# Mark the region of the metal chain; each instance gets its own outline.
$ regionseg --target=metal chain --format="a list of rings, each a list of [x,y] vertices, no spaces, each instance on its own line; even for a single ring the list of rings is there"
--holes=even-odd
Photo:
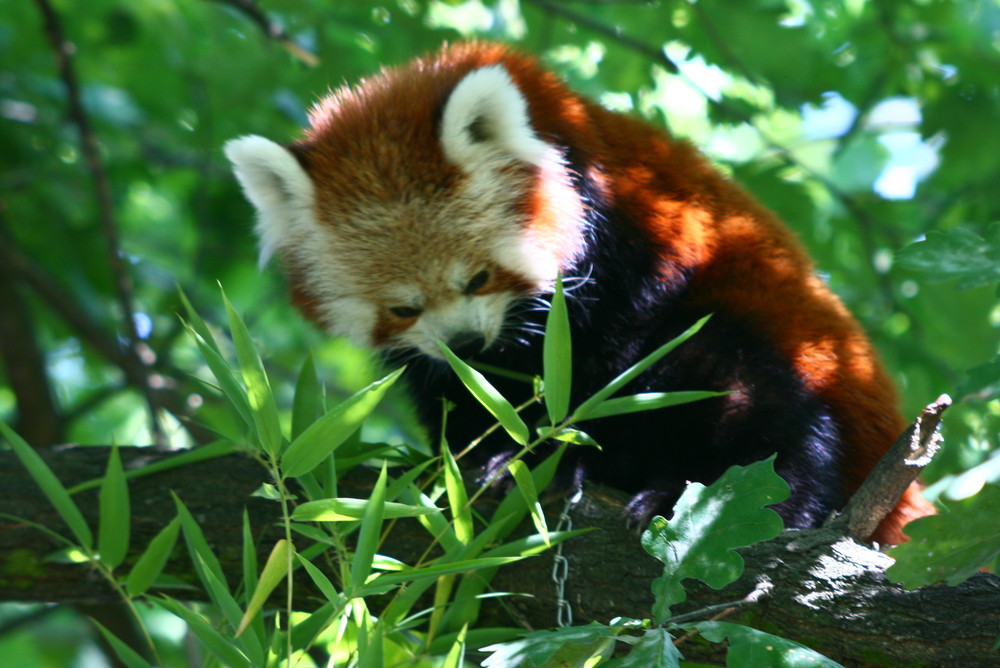
[[[556,617],[557,627],[564,627],[571,626],[573,621],[573,612],[571,604],[565,597],[565,587],[569,572],[569,561],[562,553],[564,544],[560,542],[555,548],[552,578],[556,586]],[[569,514],[570,509],[582,498],[582,489],[578,489],[568,498],[560,514],[555,531],[572,531],[572,520]]]

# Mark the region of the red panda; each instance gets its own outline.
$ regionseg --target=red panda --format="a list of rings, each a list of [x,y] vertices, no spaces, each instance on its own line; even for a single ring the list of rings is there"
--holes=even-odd
[[[296,305],[329,333],[378,350],[393,362],[405,362],[413,397],[432,434],[442,425],[442,397],[456,406],[447,417],[446,440],[459,449],[486,430],[492,420],[447,369],[437,344],[440,339],[464,357],[531,374],[540,371],[543,305],[559,273],[576,286],[568,299],[573,341],[573,402],[585,399],[624,369],[710,312],[715,314],[703,330],[633,382],[625,391],[720,390],[730,394],[684,406],[598,420],[583,427],[604,449],[580,448],[565,463],[575,481],[581,474],[634,494],[626,510],[637,523],[668,512],[689,480],[710,483],[732,464],[747,464],[777,453],[776,469],[791,486],[791,498],[775,507],[788,527],[814,527],[841,507],[904,428],[893,386],[861,328],[819,278],[792,233],[742,189],[716,171],[696,149],[653,126],[594,104],[574,93],[533,59],[496,44],[471,43],[453,46],[333,93],[315,105],[303,137],[284,147],[256,135],[228,141],[225,151],[245,192],[257,210],[262,266],[275,253],[282,258]],[[902,524],[931,510],[913,485],[872,538],[881,542],[900,543]],[[494,467],[509,454],[511,445],[496,435],[473,450],[481,465]],[[497,378],[498,389],[515,403],[531,391],[514,380]]]

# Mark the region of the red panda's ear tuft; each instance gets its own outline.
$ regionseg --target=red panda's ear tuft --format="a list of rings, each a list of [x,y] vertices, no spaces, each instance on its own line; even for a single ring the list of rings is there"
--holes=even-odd
[[[296,159],[286,148],[260,136],[249,135],[228,141],[223,148],[248,199],[258,211],[256,231],[260,241],[260,266],[264,265],[285,240],[293,235],[301,225],[308,225],[312,215],[314,189],[311,179]]]
[[[473,70],[460,81],[450,95],[444,108],[440,138],[446,158],[467,173],[480,169],[490,169],[508,163],[513,159],[540,166],[549,147],[536,134],[531,125],[524,96],[503,65],[492,65]]]

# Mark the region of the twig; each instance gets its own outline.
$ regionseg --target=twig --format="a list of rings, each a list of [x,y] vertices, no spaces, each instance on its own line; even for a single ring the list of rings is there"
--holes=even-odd
[[[648,44],[624,34],[619,28],[608,25],[549,0],[529,0],[532,4],[551,14],[556,15],[580,25],[587,29],[610,38],[634,51],[638,52],[664,67],[670,72],[675,74],[679,72],[677,65],[664,53],[661,47]]]
[[[722,615],[727,615],[736,610],[747,606],[754,605],[771,592],[773,584],[765,578],[758,582],[754,589],[741,599],[709,606],[670,618],[667,623],[679,625],[714,615],[713,620],[718,618]]]
[[[940,446],[941,440],[938,430],[943,412],[952,404],[949,395],[941,395],[935,402],[927,406],[916,420],[893,445],[858,490],[854,494],[840,515],[827,524],[842,529],[845,534],[861,541],[867,540],[885,516],[893,509],[905,490],[935,455]]]
[[[110,184],[101,154],[99,143],[83,104],[79,83],[72,61],[75,46],[65,38],[58,15],[48,0],[34,0],[43,18],[45,32],[56,58],[60,76],[66,89],[69,119],[78,129],[82,149],[94,187],[99,210],[101,230],[106,242],[108,262],[127,335],[128,346],[126,354],[135,359],[135,369],[141,376],[135,382],[146,399],[150,413],[151,433],[159,445],[163,439],[163,433],[158,416],[158,405],[150,386],[150,371],[142,361],[141,343],[136,324],[131,280],[122,258],[116,217]]]
[[[246,16],[260,27],[265,36],[279,44],[294,57],[307,66],[314,67],[320,63],[319,57],[312,52],[300,46],[285,32],[283,28],[269,19],[253,0],[212,0],[217,3],[230,6]]]

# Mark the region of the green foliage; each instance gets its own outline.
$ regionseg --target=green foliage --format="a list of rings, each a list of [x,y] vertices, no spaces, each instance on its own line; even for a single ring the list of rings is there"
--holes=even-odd
[[[715,621],[708,621],[690,625],[687,629],[697,631],[708,640],[718,643],[728,640],[729,650],[727,661],[727,666],[758,666],[772,668],[837,668],[839,664],[804,646],[799,643],[752,628],[734,623]]]
[[[733,549],[775,537],[783,529],[780,517],[766,506],[785,500],[790,492],[786,483],[773,471],[773,458],[744,467],[734,466],[708,488],[696,483],[689,485],[676,505],[671,521],[656,516],[643,536],[643,547],[664,564],[664,575],[653,581],[653,620],[618,619],[607,625],[595,622],[588,625],[529,633],[517,640],[483,648],[493,653],[482,665],[521,667],[557,665],[582,666],[610,657],[618,641],[629,646],[627,655],[601,663],[611,668],[679,667],[683,658],[672,633],[695,632],[714,644],[728,641],[727,666],[756,667],[836,666],[840,665],[799,643],[736,623],[706,621],[675,623],[670,617],[670,607],[686,598],[681,582],[686,578],[698,579],[718,589],[738,579],[743,571],[743,560]]]
[[[1000,150],[996,3],[970,0],[888,3],[753,0],[569,3],[496,0],[401,0],[337,3],[308,0],[260,5],[267,30],[235,4],[189,0],[167,3],[55,2],[103,170],[95,170],[84,156],[77,121],[36,3],[5,3],[0,23],[0,253],[4,307],[19,300],[24,308],[0,313],[13,341],[28,342],[38,355],[7,355],[0,370],[0,417],[26,434],[55,426],[54,442],[204,444],[196,427],[227,437],[156,466],[126,472],[124,480],[250,447],[274,473],[298,478],[311,495],[287,514],[318,501],[346,518],[313,526],[339,553],[359,529],[352,517],[369,509],[337,494],[337,476],[378,456],[399,464],[403,442],[430,453],[399,391],[370,364],[367,353],[322,337],[293,314],[277,272],[256,273],[249,212],[218,148],[230,137],[259,132],[282,142],[296,135],[316,94],[464,36],[509,40],[534,53],[593,99],[660,124],[691,140],[794,228],[828,281],[872,334],[900,388],[909,416],[944,390],[966,400],[949,411],[945,449],[929,474],[943,491],[997,479],[995,449],[1000,426],[1000,362],[997,357],[997,222],[1000,218]],[[5,425],[3,432],[100,573],[137,598],[163,578],[184,511],[132,563],[118,561],[127,538],[117,520],[126,490],[117,472],[67,490]],[[474,523],[453,482],[422,491],[411,486],[417,476],[388,470],[383,518],[403,507],[426,509],[416,520],[442,542],[441,564],[543,550],[543,538],[491,547],[535,504],[529,486],[505,500],[485,529]],[[313,643],[331,619],[348,619],[335,639],[358,638],[390,655],[418,596],[434,582],[425,578],[394,594],[390,618],[375,620],[333,599],[285,634],[298,649]],[[552,332],[542,384],[551,425],[662,405],[696,395],[615,397],[613,389],[570,421],[559,397],[570,381],[560,335]],[[274,458],[344,400],[359,393],[375,404],[355,430],[313,462],[291,456],[291,474]],[[458,637],[477,609],[482,580],[458,576],[432,645]],[[216,298],[220,280],[251,321],[233,344],[195,316],[178,284],[212,323],[227,322],[234,311]],[[115,230],[141,334],[134,342],[109,261],[109,228]],[[71,496],[82,489],[104,486],[96,543]],[[127,361],[129,349],[141,350],[157,390],[159,431],[151,426],[147,384]],[[981,521],[962,539],[933,538],[953,553],[971,552],[989,524]],[[57,634],[48,629],[20,663],[44,666]],[[655,655],[670,643],[661,630],[650,628],[634,648]],[[181,605],[204,640],[215,643],[210,620]],[[536,491],[543,489],[559,455],[530,471]],[[980,503],[983,518],[998,506],[989,496],[950,505],[954,513]],[[194,544],[185,519],[185,539],[210,573],[211,552]],[[587,444],[579,428],[565,426],[549,436]],[[254,591],[258,573],[248,557],[241,590]],[[503,630],[468,628],[469,647]],[[276,626],[271,657],[291,652]],[[942,567],[942,578],[971,567],[972,559]],[[102,172],[113,218],[98,204]],[[35,408],[38,394],[55,397],[52,410]],[[331,573],[327,582],[334,592],[350,574]],[[311,560],[295,550],[296,565],[310,572]],[[348,431],[347,421],[331,417],[329,426]],[[33,378],[35,393],[13,380]],[[291,501],[275,484],[273,499]],[[511,423],[527,444],[531,433]],[[230,365],[233,351],[248,364]],[[892,188],[900,172],[913,177]],[[428,456],[423,472],[440,463]]]
[[[926,239],[902,249],[898,255],[901,266],[921,272],[928,281],[945,281],[958,279],[957,289],[966,289],[1000,282],[1000,222],[990,225],[984,238],[963,227],[954,228],[945,232],[933,231],[929,232]]]
[[[955,585],[967,579],[983,568],[996,568],[1000,554],[1000,524],[997,520],[997,510],[1000,506],[1000,486],[988,483],[975,495],[962,501],[948,502],[939,515],[917,519],[907,525],[905,531],[911,540],[892,549],[889,554],[897,560],[887,571],[888,577],[910,589],[943,581],[950,585]],[[969,531],[972,526],[977,531]]]
[[[710,486],[694,483],[689,484],[675,506],[673,519],[654,518],[642,538],[643,548],[664,563],[664,575],[653,581],[653,590],[657,597],[654,613],[656,620],[661,623],[669,617],[670,607],[686,598],[680,582],[685,578],[697,578],[718,590],[736,580],[743,571],[743,560],[733,549],[776,537],[784,526],[777,513],[766,507],[784,501],[790,494],[789,486],[773,471],[773,457],[746,467],[732,467]]]

